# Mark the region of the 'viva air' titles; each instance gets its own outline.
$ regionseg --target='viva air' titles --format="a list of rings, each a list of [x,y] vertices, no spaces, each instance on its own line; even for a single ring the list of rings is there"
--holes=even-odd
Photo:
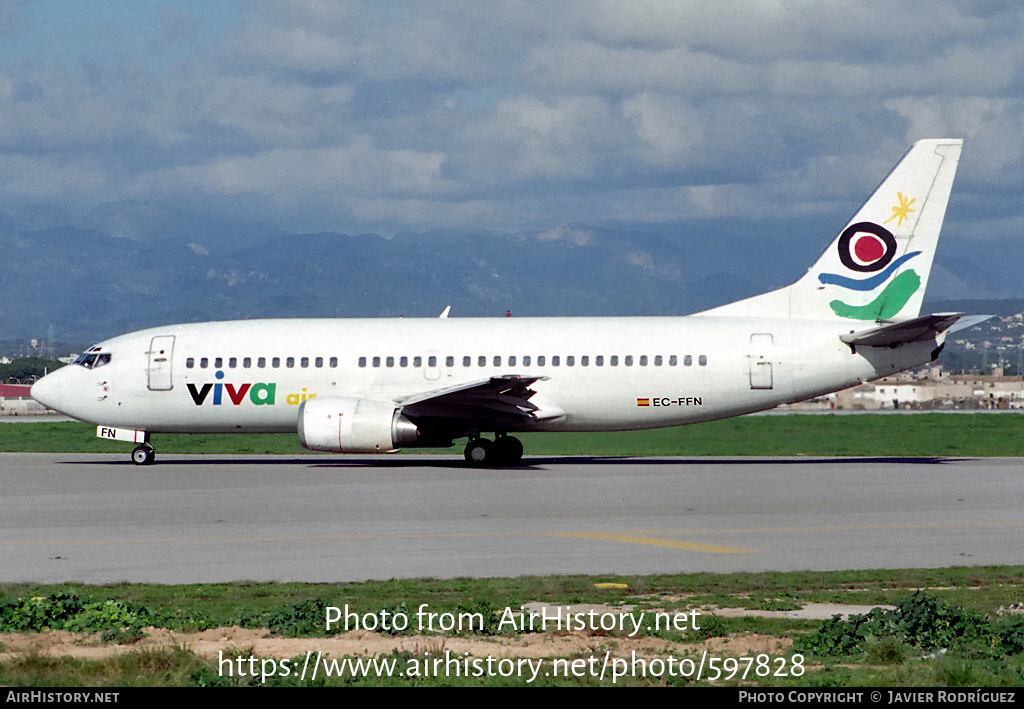
[[[200,385],[189,383],[185,384],[196,406],[202,405],[209,400],[212,405],[217,406],[229,403],[235,406],[240,406],[247,398],[254,406],[276,405],[276,383],[267,383],[263,382],[235,384],[218,381],[214,383],[204,383]],[[300,393],[288,393],[285,398],[286,405],[297,406],[308,399],[315,398],[317,394],[309,394],[304,387]],[[224,378],[224,371],[217,371],[215,377],[219,380]]]

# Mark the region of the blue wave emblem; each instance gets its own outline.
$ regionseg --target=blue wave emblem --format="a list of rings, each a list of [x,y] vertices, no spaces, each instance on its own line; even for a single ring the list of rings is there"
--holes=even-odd
[[[884,270],[871,277],[860,280],[847,277],[836,274],[824,273],[818,275],[819,281],[823,284],[834,284],[848,289],[860,291],[868,291],[873,290],[888,279],[900,266],[912,258],[922,253],[921,251],[915,251],[907,254],[897,259]]]

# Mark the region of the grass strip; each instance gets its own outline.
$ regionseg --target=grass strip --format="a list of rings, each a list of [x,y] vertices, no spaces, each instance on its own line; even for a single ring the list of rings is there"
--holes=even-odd
[[[750,416],[665,429],[607,433],[538,433],[521,435],[527,455],[667,456],[798,455],[844,456],[1024,456],[1024,414],[939,414],[906,415],[820,415]],[[0,427],[0,452],[113,453],[130,450],[131,445],[95,438],[95,427],[80,422],[11,424]],[[159,453],[228,454],[307,454],[293,434],[157,434],[152,437]],[[449,449],[410,449],[405,452],[461,453],[461,444]]]

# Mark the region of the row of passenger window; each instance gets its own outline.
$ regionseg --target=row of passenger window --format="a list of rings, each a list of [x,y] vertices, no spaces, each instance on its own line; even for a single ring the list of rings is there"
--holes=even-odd
[[[330,368],[338,367],[338,357],[332,357],[328,358],[320,357],[311,358],[307,357],[296,358],[292,357],[283,358],[285,368],[294,368],[297,362],[300,367],[308,368],[312,362],[313,366],[317,368],[323,368],[326,361]],[[266,368],[268,363],[268,357],[259,357],[255,359],[256,368]],[[282,357],[273,357],[269,359],[270,368],[280,368],[282,363]],[[198,359],[198,368],[203,369],[210,367],[210,358],[203,357]],[[239,363],[239,358],[230,356],[227,360],[227,368],[237,368]],[[252,368],[253,358],[244,356],[241,360],[241,368]],[[224,357],[214,357],[213,362],[214,369],[222,369],[224,365]],[[186,368],[191,369],[196,367],[196,358],[190,357],[185,360]]]
[[[280,368],[283,360],[285,368],[307,367],[323,368],[326,364],[331,368],[338,367],[338,357],[308,357],[271,357],[256,357],[255,362],[256,368],[266,368],[269,360],[270,368]],[[404,368],[411,364],[415,368],[423,367],[423,357],[360,356],[357,365],[363,369],[369,365],[376,368],[383,366],[390,368],[397,366]],[[493,367],[537,366],[542,367],[549,365],[548,358],[544,355],[535,356],[526,355],[519,358],[514,355],[504,358],[494,355],[490,360]],[[652,363],[658,368],[666,363],[672,367],[679,365],[679,357],[673,354],[667,357],[642,355],[636,357],[627,355],[621,358],[623,366],[647,366]],[[592,365],[599,367],[606,366],[606,357],[598,354],[592,358],[588,355],[566,355],[564,359],[565,366],[572,367],[578,365],[584,367]],[[562,366],[563,357],[554,354],[550,358],[550,367]],[[620,366],[620,356],[612,355],[607,357],[607,364],[613,367]],[[228,357],[226,367],[233,369],[239,367],[239,357]],[[210,367],[210,358],[201,356],[198,360],[198,368],[203,369]],[[224,369],[224,358],[216,357],[211,360],[214,369]],[[445,356],[444,366],[450,368],[457,366],[455,356]],[[243,357],[240,361],[242,368],[252,368],[253,357]],[[473,367],[473,357],[467,355],[461,358],[463,367]],[[438,357],[433,355],[426,358],[428,367],[438,367]],[[476,358],[477,367],[488,366],[488,357],[481,355]],[[692,366],[694,361],[693,355],[683,355],[682,366]],[[196,358],[190,357],[185,360],[185,367],[192,370],[197,364]],[[707,355],[699,355],[696,363],[700,366],[707,366]]]
[[[493,356],[490,360],[491,366],[496,367],[536,366],[543,367],[549,364],[548,358],[543,354],[535,357],[528,355],[522,356],[520,361],[515,355],[504,358],[504,365],[502,356]],[[667,366],[679,366],[679,356],[671,355],[666,358],[661,355],[652,356],[642,355],[635,358],[631,355],[622,356],[622,365],[629,367],[636,363],[640,366],[663,366],[667,361]],[[358,366],[364,368],[370,365],[374,367],[396,367],[408,367],[410,362],[410,357],[376,356],[370,358],[363,356],[358,358]],[[565,366],[572,367],[577,365],[585,367],[592,365],[599,367],[605,366],[606,359],[605,355],[597,355],[592,358],[588,355],[575,356],[567,355],[564,359]],[[476,364],[479,368],[488,366],[489,357],[481,355],[476,357]],[[607,356],[607,364],[613,367],[620,365],[620,355]],[[563,357],[554,354],[550,359],[550,366],[557,367],[563,364]],[[467,355],[461,358],[462,367],[473,367],[473,357]],[[693,355],[686,355],[682,357],[682,366],[692,366],[694,362]],[[445,358],[444,367],[456,367],[456,358],[450,355]],[[438,356],[428,356],[427,367],[438,367]],[[412,367],[422,367],[422,357],[415,355],[412,359]],[[700,366],[707,366],[707,355],[699,355],[696,362]]]

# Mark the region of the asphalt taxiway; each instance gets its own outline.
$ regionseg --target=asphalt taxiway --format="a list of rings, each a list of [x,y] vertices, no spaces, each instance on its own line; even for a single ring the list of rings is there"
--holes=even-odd
[[[924,567],[1024,563],[1024,463],[1021,459],[867,458],[691,458],[525,457],[523,468],[468,470],[460,457],[401,455],[378,457],[313,456],[160,456],[155,466],[136,467],[123,455],[55,454],[0,454],[0,581],[164,582],[183,583],[239,580],[351,581],[399,577],[488,577],[562,573],[621,574]]]

